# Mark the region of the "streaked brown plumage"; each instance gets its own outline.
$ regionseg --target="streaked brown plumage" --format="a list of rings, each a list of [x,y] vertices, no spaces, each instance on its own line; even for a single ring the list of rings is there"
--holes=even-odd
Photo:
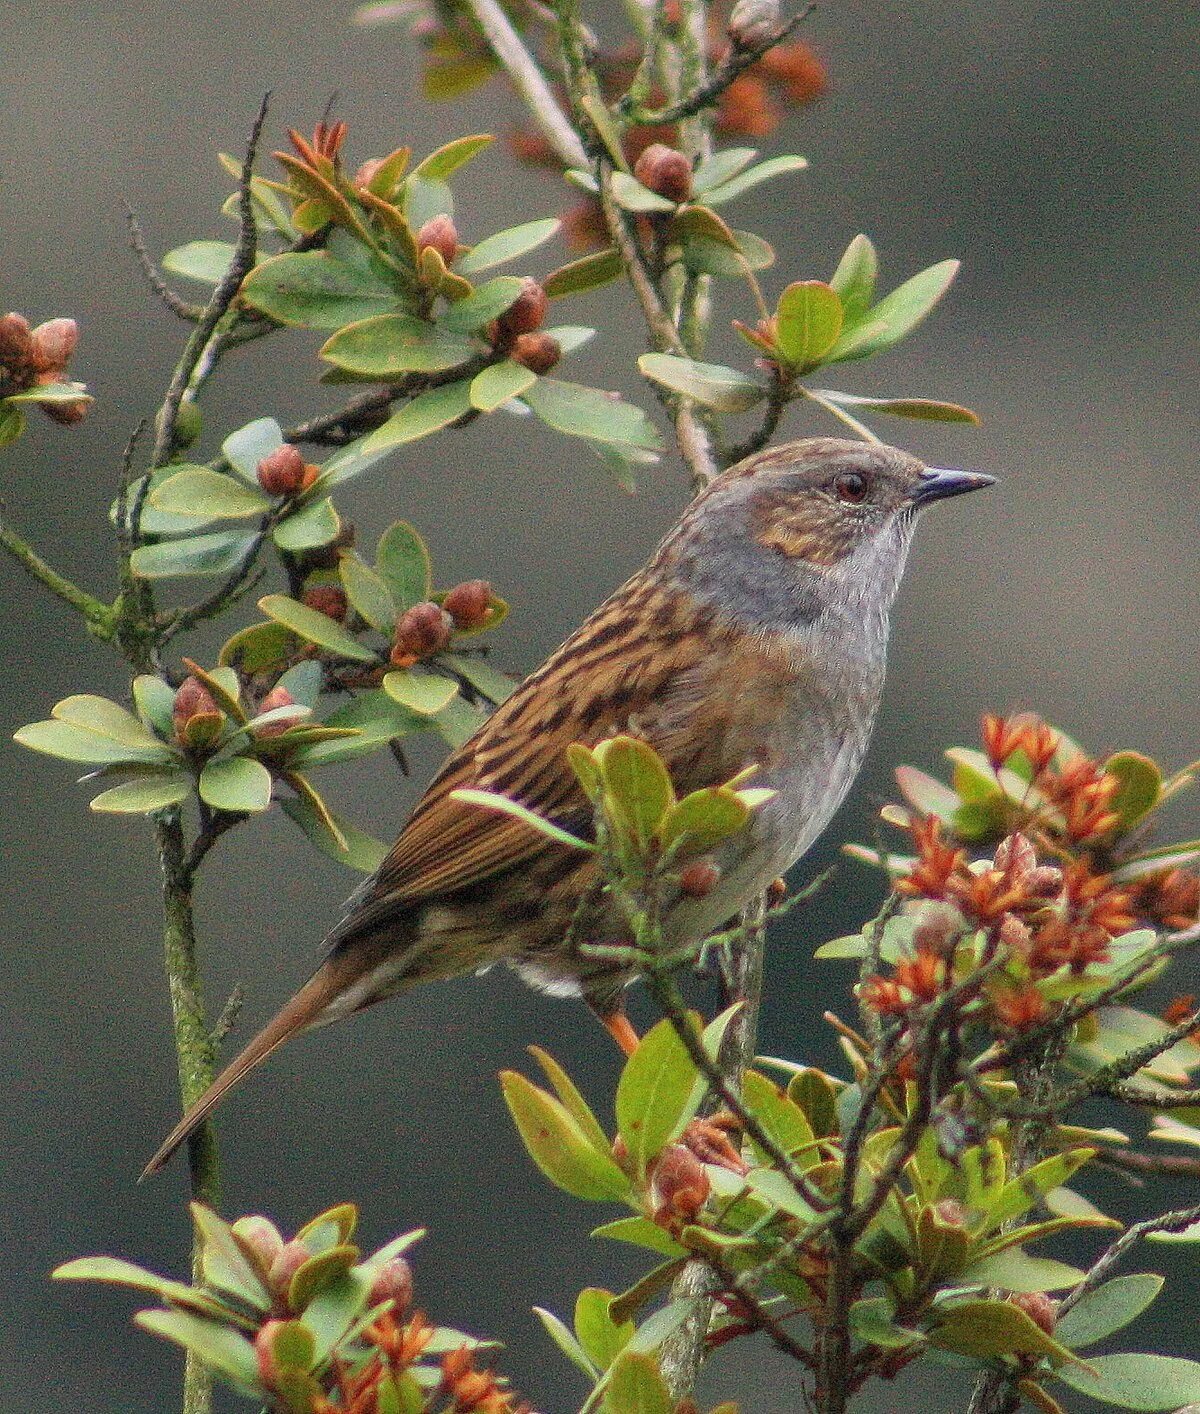
[[[889,609],[903,569],[916,510],[923,502],[988,484],[990,478],[971,473],[932,471],[896,449],[831,439],[812,439],[767,450],[728,470],[696,499],[647,565],[600,607],[440,769],[379,870],[357,891],[330,937],[327,961],[187,1112],[146,1168],[156,1170],[238,1081],[293,1035],[347,1016],[420,981],[451,977],[506,960],[537,986],[581,994],[618,1035],[627,974],[579,954],[566,935],[613,943],[623,938],[622,922],[600,888],[593,859],[564,848],[514,818],[454,800],[451,792],[466,785],[499,791],[583,834],[590,829],[590,812],[564,755],[570,742],[593,744],[621,731],[639,735],[660,752],[680,792],[720,782],[753,763],[756,782],[777,791],[747,830],[716,852],[721,884],[705,899],[669,900],[664,923],[671,940],[697,939],[718,925],[809,847],[841,801],[861,764],[881,691]]]

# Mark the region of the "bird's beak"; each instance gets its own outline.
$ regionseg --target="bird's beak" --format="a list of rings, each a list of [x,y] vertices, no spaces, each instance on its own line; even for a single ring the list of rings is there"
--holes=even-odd
[[[984,473],[936,468],[926,468],[921,473],[918,485],[912,496],[913,505],[920,506],[935,500],[958,495],[994,484],[996,478]]]

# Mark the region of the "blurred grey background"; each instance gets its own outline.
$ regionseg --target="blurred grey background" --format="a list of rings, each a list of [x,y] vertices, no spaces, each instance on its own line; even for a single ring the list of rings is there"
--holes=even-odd
[[[1002,487],[928,516],[896,616],[890,685],[869,768],[804,877],[864,833],[900,759],[935,768],[940,745],[972,738],[981,710],[1032,704],[1098,750],[1136,745],[1175,765],[1200,754],[1195,359],[1196,9],[1175,4],[847,0],[822,6],[804,28],[830,65],[832,92],[767,146],[809,155],[811,171],[757,192],[738,215],[780,250],[767,284],[825,275],[856,230],[876,239],[889,286],[935,258],[961,256],[965,269],[945,307],[899,351],[855,370],[843,387],[955,398],[982,412],[981,430],[875,424],[928,459],[997,471]],[[105,516],[122,443],[159,400],[183,333],[148,293],[126,249],[121,201],[137,208],[153,250],[225,232],[217,149],[239,151],[261,92],[274,90],[269,148],[289,123],[308,130],[336,90],[353,162],[404,141],[425,152],[453,134],[509,128],[520,116],[498,82],[462,104],[431,108],[416,97],[416,59],[402,29],[353,29],[347,4],[141,6],[120,0],[53,8],[8,0],[0,62],[0,304],[36,319],[72,314],[83,326],[77,369],[99,397],[93,417],[69,432],[34,418],[32,435],[2,455],[4,511],[84,583],[106,586],[111,546]],[[132,1179],[177,1110],[148,827],[92,817],[68,766],[0,746],[3,779],[3,1311],[0,1406],[13,1414],[177,1408],[176,1353],[127,1326],[136,1300],[110,1290],[50,1287],[48,1269],[72,1255],[108,1250],[174,1273],[185,1270],[183,1166],[138,1189]],[[620,1286],[637,1261],[585,1235],[607,1213],[569,1201],[535,1176],[504,1114],[494,1073],[544,1043],[603,1100],[618,1068],[611,1047],[579,1007],[536,997],[502,972],[427,990],[289,1048],[224,1112],[225,1212],[265,1211],[289,1228],[331,1201],[358,1200],[368,1243],[427,1224],[417,1261],[420,1302],[437,1318],[506,1340],[504,1366],[545,1414],[575,1409],[583,1390],[528,1313],[535,1301],[566,1314],[578,1285]],[[679,466],[665,460],[630,500],[569,439],[507,421],[407,448],[342,506],[369,535],[400,514],[429,535],[441,585],[485,575],[514,603],[500,655],[513,669],[529,669],[646,555],[685,498]],[[212,1003],[245,983],[244,1027],[261,1020],[303,979],[352,879],[273,816],[221,842],[198,899]],[[848,927],[877,898],[878,880],[846,861],[822,898],[772,947],[762,1049],[837,1061],[819,1011],[847,1005],[845,970],[809,960],[813,944]],[[124,691],[118,663],[5,560],[3,737],[73,690]],[[315,384],[314,342],[298,336],[235,357],[208,406],[210,437],[267,412],[286,420],[332,402]],[[514,167],[499,147],[458,184],[464,237],[562,208],[570,198],[552,178]],[[621,291],[578,300],[568,317],[611,324],[570,375],[651,398],[629,376],[638,319]],[[705,1393],[738,1392],[748,1414],[781,1414],[801,1407],[793,1372],[757,1344],[731,1354]],[[406,785],[377,765],[346,769],[333,791],[340,805],[384,835],[395,830],[432,762]],[[965,1408],[965,1389],[928,1376],[877,1389],[865,1408]],[[1175,1295],[1139,1331],[1162,1348],[1199,1353],[1194,1303]],[[1102,1196],[1128,1213],[1165,1196],[1111,1186]],[[832,430],[795,412],[786,432]],[[1194,803],[1175,822],[1197,834]],[[548,271],[561,249],[524,263]],[[1185,1253],[1172,1269],[1194,1282]]]

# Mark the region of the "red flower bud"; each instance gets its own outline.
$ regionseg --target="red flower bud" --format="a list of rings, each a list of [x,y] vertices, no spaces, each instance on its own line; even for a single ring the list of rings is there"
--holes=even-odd
[[[235,1225],[234,1234],[240,1246],[248,1251],[256,1265],[264,1275],[268,1272],[283,1246],[283,1238],[274,1224],[266,1217],[255,1215],[238,1219]]]
[[[458,247],[458,235],[453,220],[447,215],[443,214],[434,217],[424,223],[418,232],[416,238],[419,252],[431,247],[437,251],[448,268],[456,258]]]
[[[349,606],[346,594],[340,586],[332,584],[320,584],[308,588],[303,592],[301,601],[304,605],[317,611],[338,622],[343,622],[347,615]]]
[[[303,489],[307,468],[302,455],[294,445],[284,443],[275,449],[257,464],[257,478],[262,489],[272,496],[293,496]]]
[[[392,1314],[397,1320],[402,1320],[411,1303],[413,1292],[413,1278],[411,1266],[403,1257],[395,1257],[382,1265],[375,1273],[368,1297],[368,1308],[390,1299],[394,1302]]]
[[[268,1285],[278,1295],[285,1298],[293,1276],[313,1255],[302,1243],[292,1240],[282,1246],[272,1262],[268,1274]]]
[[[679,886],[682,893],[688,897],[697,898],[707,897],[717,885],[721,876],[721,870],[712,862],[698,861],[687,866],[680,875]]]
[[[936,1202],[933,1206],[933,1211],[939,1221],[946,1226],[961,1227],[966,1226],[966,1211],[964,1206],[959,1200],[952,1198],[944,1198]]]
[[[1026,1314],[1047,1335],[1053,1335],[1057,1319],[1057,1302],[1040,1292],[1038,1293],[1019,1293],[1012,1295],[1009,1299],[1011,1303]]]
[[[813,101],[825,92],[828,82],[825,68],[821,60],[809,46],[800,41],[768,50],[760,62],[762,72],[781,88],[787,100],[794,104],[803,104]]]
[[[526,277],[520,294],[496,322],[498,332],[502,341],[509,341],[522,334],[531,333],[542,326],[548,307],[548,298],[542,286],[534,279]]]
[[[296,712],[255,728],[255,735],[260,738],[268,738],[278,736],[287,731],[306,715],[303,707],[298,707]],[[259,705],[259,713],[264,714],[279,708],[297,706],[293,697],[284,687],[276,686],[265,695]]]
[[[692,166],[690,160],[681,152],[664,144],[656,143],[645,149],[634,164],[633,175],[641,184],[657,194],[675,203],[685,202],[692,191]]]
[[[681,1226],[694,1221],[709,1196],[711,1185],[703,1166],[690,1149],[681,1144],[672,1144],[664,1150],[652,1170],[649,1196],[653,1211],[653,1220],[661,1226]]]
[[[785,878],[777,877],[767,887],[767,903],[769,907],[774,908],[779,907],[787,897],[787,884]]]
[[[177,690],[172,711],[173,728],[176,739],[181,745],[191,748],[206,745],[218,734],[224,718],[209,690],[195,676],[188,676]]]
[[[10,369],[20,369],[31,362],[33,353],[30,325],[23,315],[16,312],[10,312],[0,317],[0,365]]]
[[[355,174],[353,180],[353,184],[356,189],[363,190],[369,188],[371,182],[384,164],[384,158],[367,159],[362,163]]]
[[[443,609],[451,615],[457,628],[466,630],[480,627],[488,621],[492,614],[491,602],[492,592],[490,583],[485,580],[477,579],[458,584],[447,593],[442,602]]]
[[[254,1338],[254,1347],[259,1376],[266,1389],[273,1390],[280,1373],[273,1347],[277,1333],[286,1322],[276,1319],[272,1319],[265,1322],[259,1329]]]
[[[517,363],[539,375],[549,372],[560,360],[562,356],[561,346],[550,334],[540,331],[518,335],[513,341],[509,349],[509,356]]]
[[[41,405],[43,412],[54,421],[65,426],[77,424],[85,418],[91,405],[91,398],[82,397],[59,403],[49,403]],[[52,374],[44,381],[57,382],[58,378]]]
[[[412,607],[401,616],[397,624],[390,659],[394,666],[404,668],[445,648],[449,641],[455,623],[450,614],[430,600]]]
[[[58,318],[42,323],[31,331],[32,355],[33,366],[37,372],[54,371],[62,374],[78,342],[78,327],[75,320],[68,318]]]

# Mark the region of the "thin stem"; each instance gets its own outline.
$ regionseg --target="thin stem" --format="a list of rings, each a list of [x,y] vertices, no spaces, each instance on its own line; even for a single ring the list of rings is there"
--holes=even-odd
[[[155,830],[162,871],[165,967],[172,1009],[181,1099],[185,1109],[208,1088],[215,1074],[216,1048],[206,1020],[195,936],[192,896],[192,876],[188,866],[182,820],[177,806],[158,815]],[[211,1125],[205,1122],[189,1140],[190,1187],[193,1200],[216,1207],[219,1187],[217,1152]],[[212,1407],[212,1381],[206,1369],[189,1352],[184,1375],[183,1414],[210,1414]],[[193,1248],[193,1280],[200,1279],[200,1250],[198,1244]]]
[[[525,102],[532,117],[561,160],[570,168],[587,169],[588,161],[582,142],[559,105],[539,66],[497,0],[466,0],[467,6],[480,26],[495,56],[503,64],[515,88]]]
[[[57,597],[81,614],[94,635],[106,641],[112,639],[115,629],[116,617],[112,608],[85,591],[54,569],[19,534],[0,521],[0,544],[24,570]]]
[[[269,94],[262,102],[252,128],[239,182],[239,235],[230,264],[209,300],[189,339],[173,375],[157,419],[156,438],[150,464],[152,470],[166,464],[172,454],[179,410],[194,374],[204,358],[208,346],[222,320],[231,307],[243,280],[253,267],[257,245],[257,236],[251,197],[251,183],[254,162],[269,103]]]

